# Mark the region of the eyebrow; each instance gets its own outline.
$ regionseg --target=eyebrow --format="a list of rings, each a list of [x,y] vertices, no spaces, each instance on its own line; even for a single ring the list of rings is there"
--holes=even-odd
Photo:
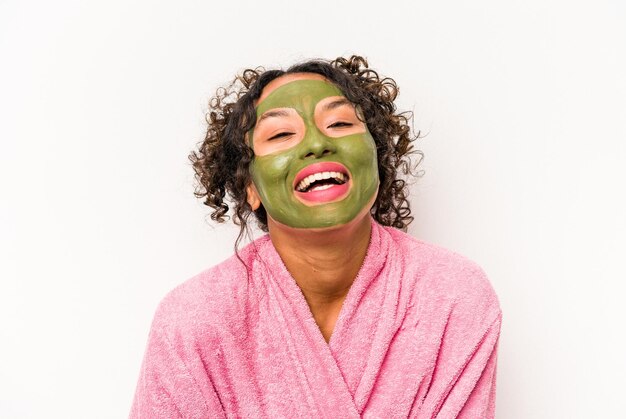
[[[338,98],[340,99],[333,100],[333,101],[326,104],[322,107],[322,111],[327,111],[335,109],[339,107],[349,105],[347,106],[353,107],[353,104],[346,98]]]
[[[288,117],[289,113],[285,110],[269,110],[262,115],[258,118],[257,123],[258,125],[262,121],[268,118],[277,117]]]

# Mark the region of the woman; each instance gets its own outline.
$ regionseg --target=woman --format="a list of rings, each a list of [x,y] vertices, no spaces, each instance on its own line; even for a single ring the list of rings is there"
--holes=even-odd
[[[130,417],[156,418],[256,417],[490,418],[494,416],[496,357],[501,315],[497,297],[480,267],[459,255],[415,239],[401,232],[411,220],[404,185],[397,171],[408,171],[412,139],[406,115],[395,113],[396,84],[390,79],[380,79],[361,56],[331,61],[308,61],[284,71],[246,70],[233,91],[221,90],[211,103],[206,139],[191,157],[200,184],[197,193],[214,211],[211,218],[222,222],[230,208],[224,201],[227,191],[234,204],[233,213],[242,238],[252,213],[267,235],[246,246],[232,258],[181,284],[161,302],[154,320]]]

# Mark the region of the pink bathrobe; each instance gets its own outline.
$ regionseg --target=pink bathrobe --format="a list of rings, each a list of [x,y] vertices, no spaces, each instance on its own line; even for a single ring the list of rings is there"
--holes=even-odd
[[[241,251],[241,257],[250,268],[249,275],[240,261],[233,257],[185,282],[167,295],[158,308],[153,321],[130,418],[457,418],[481,419],[494,417],[497,342],[502,318],[498,300],[484,273],[476,264],[457,254],[413,238],[395,229],[373,224],[371,239],[365,260],[344,302],[330,341],[326,343],[297,284],[286,269],[267,235],[257,240]]]

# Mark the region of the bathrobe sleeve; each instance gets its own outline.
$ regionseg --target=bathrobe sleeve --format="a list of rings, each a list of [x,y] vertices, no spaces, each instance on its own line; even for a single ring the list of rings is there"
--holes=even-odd
[[[142,419],[205,418],[209,417],[214,418],[226,417],[221,404],[213,388],[202,392],[196,381],[188,368],[183,349],[172,343],[166,329],[160,320],[160,315],[158,311],[152,325],[129,418],[134,419]]]
[[[495,415],[496,375],[498,337],[500,329],[501,317],[498,317],[491,326],[484,338],[472,354],[470,360],[463,370],[450,392],[440,411],[439,417],[447,417],[444,412],[458,410],[458,406],[462,406],[457,419],[473,419],[478,418],[493,419]]]
[[[439,350],[439,357],[436,367],[431,401],[435,407],[433,411],[436,418],[493,419],[495,414],[497,348],[500,332],[502,315],[497,297],[483,271],[476,266],[470,265],[470,269],[463,269],[462,276],[466,279],[457,282],[454,290],[456,295],[448,312],[447,319]]]

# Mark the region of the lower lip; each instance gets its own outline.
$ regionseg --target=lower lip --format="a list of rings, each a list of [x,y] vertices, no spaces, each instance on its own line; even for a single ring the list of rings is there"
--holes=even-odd
[[[330,188],[318,191],[304,192],[295,191],[295,194],[298,199],[304,203],[310,205],[323,204],[338,201],[346,197],[350,187],[350,181],[340,185],[334,185]]]

